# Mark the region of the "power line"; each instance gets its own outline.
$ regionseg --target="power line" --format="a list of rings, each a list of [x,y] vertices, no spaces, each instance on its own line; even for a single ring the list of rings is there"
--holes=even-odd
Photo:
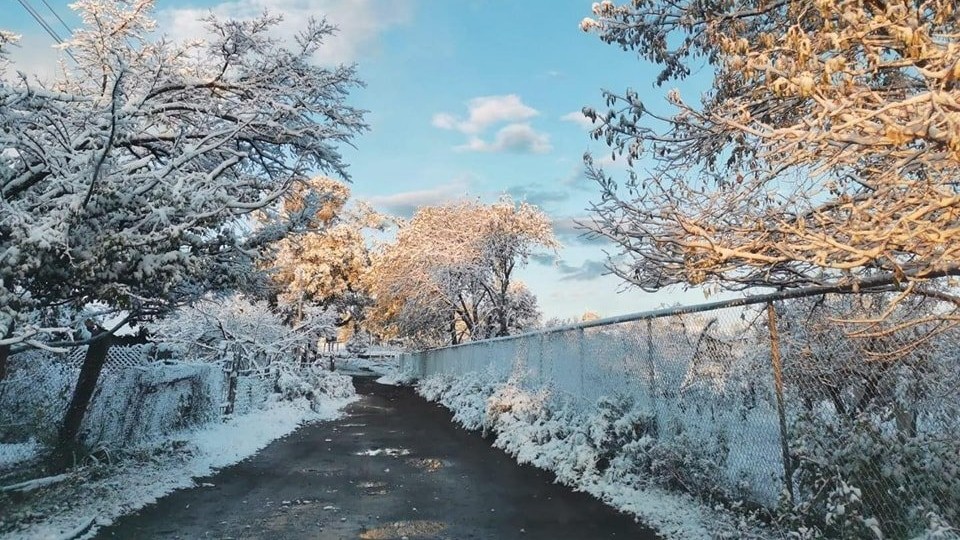
[[[64,41],[46,21],[43,17],[29,2],[29,0],[17,0],[20,4],[34,19],[57,43],[62,45]],[[69,50],[64,49],[64,52],[77,63],[76,59]],[[66,25],[61,19],[61,21],[66,27]],[[43,0],[45,5],[47,3]]]
[[[18,0],[18,1],[44,30],[59,44],[63,44],[63,39],[56,33],[36,10],[31,6],[27,0]]]
[[[68,24],[62,19],[56,10],[45,0],[41,0],[42,2],[54,16],[62,25],[64,27],[68,34],[72,34],[72,30]]]

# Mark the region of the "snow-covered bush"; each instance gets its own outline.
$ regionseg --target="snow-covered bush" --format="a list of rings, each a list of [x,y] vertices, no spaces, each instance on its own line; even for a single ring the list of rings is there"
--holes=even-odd
[[[223,297],[209,297],[181,309],[150,326],[152,331],[181,358],[195,361],[210,362],[222,361],[229,353],[237,362],[240,369],[251,367],[262,367],[279,360],[288,360],[316,347],[317,338],[334,327],[333,315],[324,311],[308,310],[300,324],[293,326],[285,324],[280,315],[275,312],[263,301],[253,301],[240,293]]]
[[[345,346],[347,352],[356,355],[366,353],[372,343],[371,336],[366,331],[358,331],[353,333],[353,334],[347,342]]]
[[[419,392],[430,401],[437,401],[455,413],[453,420],[467,429],[476,430],[484,426],[487,397],[493,393],[497,382],[478,374],[469,374],[461,378],[441,376],[422,381],[418,388]]]
[[[887,538],[913,537],[929,530],[931,513],[948,523],[960,523],[960,440],[920,433],[909,437],[897,430],[878,426],[876,420],[866,416],[850,421],[838,419],[828,423],[823,416],[805,415],[795,424],[791,448],[797,469],[794,475],[798,497],[796,506],[790,510],[790,518],[808,528],[829,536],[871,536],[878,530]]]
[[[288,364],[278,364],[279,374],[277,381],[277,388],[282,399],[290,401],[306,400],[315,411],[323,404],[325,399],[344,399],[356,394],[350,377],[313,366],[298,369]]]

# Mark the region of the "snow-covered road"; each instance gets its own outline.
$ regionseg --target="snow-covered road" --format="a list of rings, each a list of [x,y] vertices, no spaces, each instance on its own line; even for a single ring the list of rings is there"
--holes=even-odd
[[[453,426],[447,411],[416,396],[411,388],[378,385],[371,379],[357,379],[355,383],[362,399],[347,408],[348,415],[340,420],[309,425],[263,449],[257,456],[197,482],[201,487],[178,491],[100,531],[98,538],[386,538],[655,538],[653,533],[589,496],[554,484],[549,474],[531,467],[521,467],[478,435]]]

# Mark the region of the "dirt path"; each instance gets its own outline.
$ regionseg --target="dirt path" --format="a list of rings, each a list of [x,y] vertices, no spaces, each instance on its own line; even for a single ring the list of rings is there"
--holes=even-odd
[[[447,411],[416,396],[411,389],[385,386],[360,378],[354,380],[362,399],[348,408],[348,416],[338,421],[310,425],[274,443],[250,459],[197,482],[202,487],[176,492],[135,514],[119,519],[114,526],[101,530],[97,538],[206,538],[439,539],[547,539],[656,538],[650,531],[590,497],[552,483],[551,475],[530,467],[521,467],[478,435],[454,427]]]

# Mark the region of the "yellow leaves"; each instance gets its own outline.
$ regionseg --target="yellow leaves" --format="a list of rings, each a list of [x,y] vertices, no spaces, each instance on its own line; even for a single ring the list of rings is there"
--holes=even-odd
[[[795,81],[801,96],[806,97],[811,96],[814,92],[816,85],[814,78],[809,72],[803,72]]]
[[[846,64],[846,60],[842,57],[836,56],[831,58],[824,63],[824,72],[827,77],[835,73],[844,71]]]
[[[772,33],[764,32],[758,35],[758,42],[761,48],[768,49],[773,48],[776,42],[774,35]]]
[[[885,132],[885,136],[893,145],[903,145],[911,141],[913,138],[898,126],[892,125],[887,125]]]
[[[770,89],[776,97],[788,97],[797,94],[797,85],[793,82],[783,77],[777,77],[770,85]]]

